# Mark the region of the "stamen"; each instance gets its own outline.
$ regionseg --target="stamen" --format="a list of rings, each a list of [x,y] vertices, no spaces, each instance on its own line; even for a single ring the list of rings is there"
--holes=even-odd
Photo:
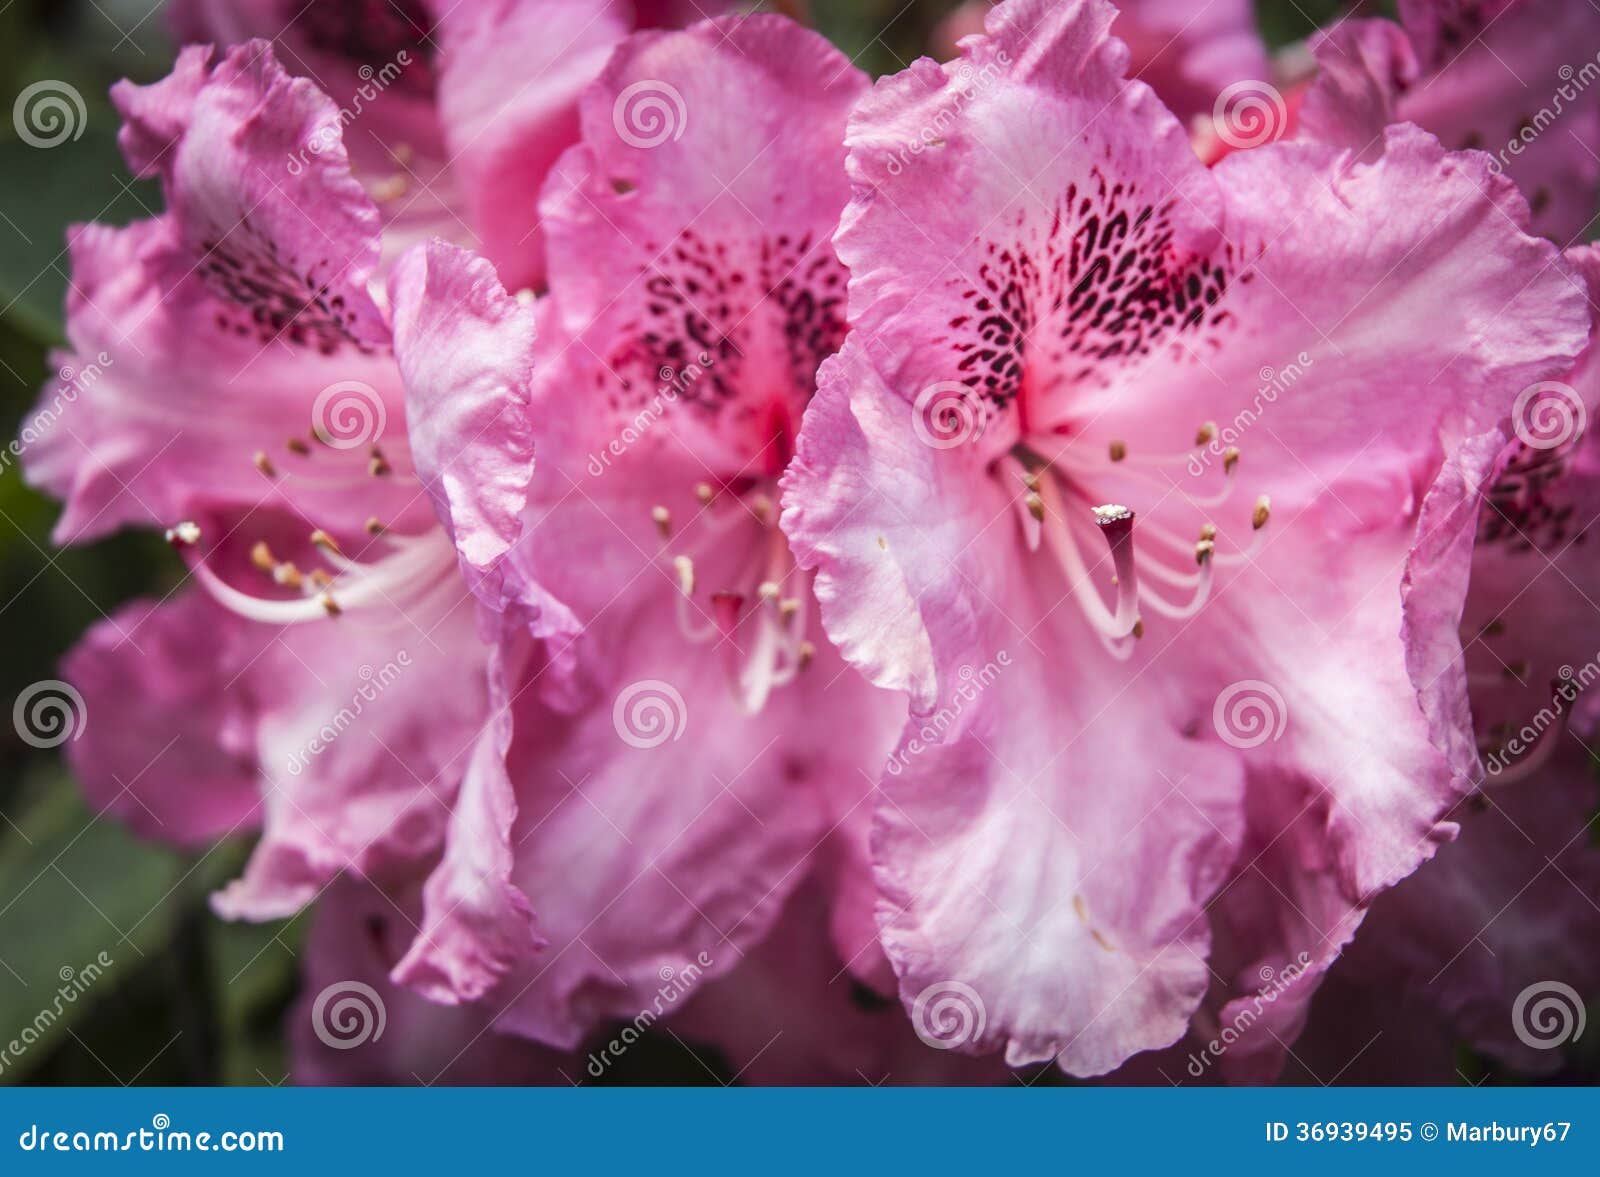
[[[370,458],[368,468],[369,474],[376,477],[386,476],[391,473],[392,469],[379,447],[375,445],[370,448]]]
[[[1252,516],[1252,526],[1254,530],[1259,531],[1267,524],[1270,516],[1270,501],[1268,496],[1264,494],[1257,499]]]
[[[291,437],[285,441],[285,448],[291,452],[299,456],[309,456],[310,452],[310,448],[306,441],[297,437]]]
[[[677,575],[680,592],[685,597],[692,597],[695,585],[695,573],[692,559],[686,555],[679,555],[674,557],[673,562]]]
[[[695,491],[697,499],[704,505],[709,506],[715,497],[715,493],[712,487],[707,482],[701,482],[696,485]]]
[[[253,456],[252,461],[257,470],[263,475],[270,478],[276,476],[276,468],[264,451],[257,451]]]
[[[1197,430],[1194,443],[1195,447],[1202,447],[1215,440],[1218,434],[1218,429],[1216,423],[1208,421],[1202,424]]]
[[[369,517],[365,523],[364,528],[367,533],[375,537],[383,534],[386,529],[384,524],[380,520],[375,517]]]
[[[671,513],[665,506],[657,505],[651,508],[651,516],[659,533],[664,540],[671,535]]]
[[[1237,446],[1230,446],[1223,453],[1223,467],[1225,475],[1231,475],[1240,460],[1241,452]]]
[[[287,588],[298,590],[302,587],[302,576],[296,565],[286,561],[275,566],[273,570],[273,577],[276,583]]]
[[[275,571],[278,562],[271,551],[266,541],[258,541],[253,546],[251,552],[251,560],[254,567],[262,573],[270,575]]]
[[[330,534],[321,529],[314,529],[309,538],[313,545],[331,554],[338,555],[343,555],[342,551],[337,542]]]
[[[331,617],[339,616],[343,611],[329,592],[324,591],[317,598],[327,614]]]

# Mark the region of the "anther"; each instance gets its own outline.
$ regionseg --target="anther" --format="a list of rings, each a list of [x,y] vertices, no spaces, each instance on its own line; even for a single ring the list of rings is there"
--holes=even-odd
[[[1041,496],[1035,492],[1031,492],[1024,498],[1024,503],[1029,513],[1035,521],[1042,522],[1044,518],[1045,510],[1044,502]]]
[[[310,453],[310,448],[306,441],[297,437],[291,437],[285,441],[285,448],[291,452],[299,456],[308,456]]]
[[[779,612],[781,617],[786,621],[790,620],[799,612],[800,606],[800,601],[795,598],[784,598],[779,605]]]
[[[1123,461],[1127,455],[1127,446],[1122,440],[1113,440],[1109,446],[1109,458],[1114,463]]]
[[[651,508],[651,517],[660,535],[664,539],[670,535],[671,529],[671,513],[665,506],[657,505]]]
[[[1252,516],[1252,528],[1258,531],[1266,525],[1270,516],[1270,501],[1268,496],[1263,494],[1257,499]]]
[[[1215,545],[1213,541],[1208,539],[1202,539],[1195,544],[1195,557],[1197,565],[1204,566],[1212,557]]]
[[[405,175],[397,173],[378,181],[372,185],[371,193],[372,197],[376,202],[383,203],[391,202],[404,196],[408,190],[408,182]]]
[[[1234,446],[1230,446],[1224,451],[1223,458],[1223,466],[1225,474],[1231,474],[1233,470],[1238,463],[1241,455],[1238,447]]]
[[[765,525],[770,525],[773,507],[771,499],[764,494],[757,494],[752,501],[752,509],[759,521]]]
[[[1217,437],[1217,427],[1215,423],[1209,421],[1204,423],[1197,429],[1194,443],[1196,447],[1207,445]]]
[[[266,477],[274,477],[276,473],[274,465],[264,451],[257,451],[253,456],[252,461],[257,470]]]
[[[702,505],[710,505],[716,495],[713,489],[708,483],[703,482],[696,484],[695,491],[696,497]]]
[[[343,555],[342,550],[334,538],[328,533],[321,529],[314,529],[310,536],[311,543],[322,550],[335,555]]]
[[[385,526],[380,520],[375,517],[369,517],[364,524],[364,528],[369,535],[376,536],[381,535],[385,530]]]
[[[342,610],[333,597],[329,592],[324,591],[319,595],[318,600],[327,614],[331,617],[340,615]]]
[[[373,446],[370,451],[370,457],[368,469],[369,474],[373,476],[383,476],[391,473],[391,468],[379,447]]]
[[[174,547],[184,547],[191,546],[198,542],[201,536],[201,531],[198,525],[192,521],[183,521],[166,530],[165,535],[166,541]]]
[[[777,601],[780,595],[779,586],[774,582],[769,580],[759,583],[757,593],[763,603],[771,604]]]
[[[278,563],[266,541],[256,541],[251,550],[251,561],[255,568],[261,572],[269,575],[273,573]]]
[[[1199,539],[1203,541],[1214,541],[1218,533],[1215,525],[1208,522],[1202,525],[1200,530]]]
[[[803,640],[798,644],[797,653],[797,669],[802,671],[808,667],[814,658],[816,650],[815,644],[809,640]]]
[[[303,583],[301,574],[296,566],[291,562],[285,561],[275,566],[273,570],[273,577],[276,583],[281,586],[295,590],[299,590]]]
[[[318,568],[311,571],[309,577],[314,587],[318,589],[325,589],[331,586],[333,578],[326,570]]]

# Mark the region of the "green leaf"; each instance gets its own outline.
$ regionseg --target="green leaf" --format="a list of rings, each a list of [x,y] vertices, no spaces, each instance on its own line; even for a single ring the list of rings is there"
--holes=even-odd
[[[132,184],[116,144],[112,119],[104,117],[85,127],[80,138],[51,147],[33,147],[19,140],[0,141],[0,175],[6,176],[6,197],[0,209],[0,312],[13,326],[41,342],[54,343],[62,340],[63,305],[68,273],[65,230],[71,223],[93,221],[120,223],[155,212],[160,203],[153,183]]]
[[[172,936],[180,912],[189,899],[180,886],[186,868],[178,855],[138,843],[109,818],[96,818],[69,782],[57,776],[40,789],[23,790],[35,798],[18,813],[8,813],[0,846],[0,1064],[0,1082],[16,1083],[72,1037],[74,1027],[162,950]]]

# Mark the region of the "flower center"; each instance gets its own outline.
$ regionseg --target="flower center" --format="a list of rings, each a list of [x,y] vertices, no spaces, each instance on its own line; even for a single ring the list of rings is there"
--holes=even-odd
[[[1138,454],[1121,441],[1111,442],[1105,456],[1088,457],[1080,445],[1065,444],[1056,436],[1017,444],[993,465],[1015,502],[1026,548],[1054,560],[1086,620],[1114,656],[1126,660],[1143,632],[1146,612],[1179,622],[1196,616],[1209,600],[1217,569],[1245,564],[1258,550],[1270,513],[1269,496],[1259,495],[1251,511],[1249,545],[1219,551],[1222,534],[1208,513],[1232,499],[1240,456],[1236,447],[1223,452],[1221,463],[1207,464],[1196,456],[1216,439],[1216,427],[1208,423],[1196,431],[1196,453],[1180,455]],[[1082,545],[1094,550],[1102,543],[1108,548],[1110,604],[1096,585],[1099,561],[1092,568]],[[1181,535],[1164,517],[1186,512],[1201,519],[1190,540]],[[1107,502],[1101,495],[1111,484],[1126,501],[1141,503],[1144,515],[1120,502]],[[1135,519],[1141,541],[1151,541],[1148,549],[1136,554]],[[1206,493],[1195,493],[1196,477],[1211,484]]]
[[[702,482],[695,488],[699,509],[686,527],[675,527],[670,511],[661,505],[652,509],[652,518],[661,537],[660,559],[671,569],[677,586],[675,605],[677,623],[682,636],[693,645],[715,645],[736,700],[747,714],[759,713],[774,691],[794,681],[813,659],[816,647],[806,637],[810,576],[797,567],[779,526],[774,482],[766,477],[717,488]]]

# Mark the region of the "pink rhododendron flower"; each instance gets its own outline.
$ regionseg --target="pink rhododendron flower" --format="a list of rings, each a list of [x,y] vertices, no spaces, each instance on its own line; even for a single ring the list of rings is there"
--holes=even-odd
[[[166,600],[136,602],[95,627],[68,659],[65,672],[102,719],[69,752],[90,799],[148,835],[190,844],[258,826],[263,834],[244,876],[215,898],[219,912],[257,919],[293,914],[342,870],[373,876],[420,869],[438,853],[447,814],[487,710],[486,659],[455,551],[414,476],[386,313],[367,290],[380,256],[378,212],[349,172],[333,103],[308,80],[288,78],[263,42],[251,42],[215,61],[208,48],[185,49],[172,75],[150,87],[119,86],[114,96],[126,120],[121,143],[135,171],[160,176],[170,211],[122,230],[90,225],[73,232],[68,366],[103,363],[103,376],[65,404],[62,423],[27,451],[28,478],[66,503],[56,534],[62,542],[88,540],[125,525],[167,527],[196,581]],[[531,313],[505,299],[485,312],[509,349],[532,330]],[[320,142],[300,171],[285,170],[285,156]],[[517,456],[524,471],[531,460],[524,434]]]
[[[844,337],[844,274],[828,242],[849,193],[843,170],[845,118],[867,81],[822,39],[778,17],[758,15],[631,37],[580,101],[581,141],[558,162],[541,201],[552,293],[540,306],[540,340],[522,355],[463,322],[463,305],[497,297],[467,254],[437,243],[402,259],[392,290],[418,466],[465,556],[486,569],[478,595],[503,621],[493,677],[499,743],[458,804],[443,864],[424,890],[424,928],[395,975],[438,1001],[487,1001],[502,1028],[569,1050],[602,1018],[631,1015],[658,986],[660,973],[706,956],[706,976],[721,976],[770,931],[786,899],[812,873],[824,874],[842,957],[862,976],[882,976],[864,864],[868,790],[905,709],[845,669],[817,630],[809,585],[778,530],[776,481],[788,460],[818,364]],[[523,626],[527,612],[568,617],[577,631],[573,695],[552,697],[547,659]],[[525,430],[540,454],[520,514],[497,491]],[[538,373],[527,404],[507,403],[501,366]]]
[[[1600,164],[1591,148],[1600,133],[1600,13],[1592,5],[1561,0],[1401,0],[1399,26],[1384,20],[1341,21],[1313,42],[1321,74],[1306,96],[1301,125],[1307,135],[1369,151],[1379,148],[1384,126],[1399,121],[1416,122],[1452,149],[1483,149],[1518,184],[1530,203],[1535,228],[1564,242],[1585,236],[1600,197]]]
[[[715,14],[727,7],[723,0],[183,0],[173,0],[170,19],[180,41],[234,44],[254,38],[273,39],[286,69],[313,79],[337,103],[353,168],[384,217],[386,248],[391,254],[432,235],[474,246],[494,262],[508,288],[541,286],[544,270],[536,196],[550,166],[577,137],[576,103],[580,91],[597,75],[613,48],[636,27],[672,26]],[[295,162],[308,167],[329,139],[304,143]]]
[[[1525,234],[1526,206],[1481,156],[1453,155],[1416,127],[1392,127],[1370,162],[1326,146],[1278,143],[1202,167],[1177,121],[1126,68],[1106,3],[1019,1],[1000,6],[957,64],[916,63],[862,100],[851,122],[849,167],[856,190],[836,242],[851,275],[851,336],[824,369],[785,483],[784,526],[804,565],[815,568],[824,624],[849,661],[913,700],[901,769],[884,776],[872,844],[884,944],[908,1008],[933,987],[959,982],[979,995],[988,1018],[972,1046],[1093,1075],[1180,1038],[1212,985],[1235,1003],[1292,964],[1300,977],[1227,1056],[1236,1073],[1271,1074],[1317,985],[1375,896],[1409,874],[1456,831],[1445,816],[1476,773],[1463,673],[1422,674],[1455,637],[1482,485],[1502,443],[1501,423],[1519,389],[1568,368],[1588,336],[1582,297],[1552,247]],[[1003,650],[1013,662],[968,703],[956,692]],[[988,70],[1003,81],[957,103],[962,74]],[[903,152],[937,118],[942,137],[927,151]],[[915,733],[932,716],[943,734],[930,744]]]

